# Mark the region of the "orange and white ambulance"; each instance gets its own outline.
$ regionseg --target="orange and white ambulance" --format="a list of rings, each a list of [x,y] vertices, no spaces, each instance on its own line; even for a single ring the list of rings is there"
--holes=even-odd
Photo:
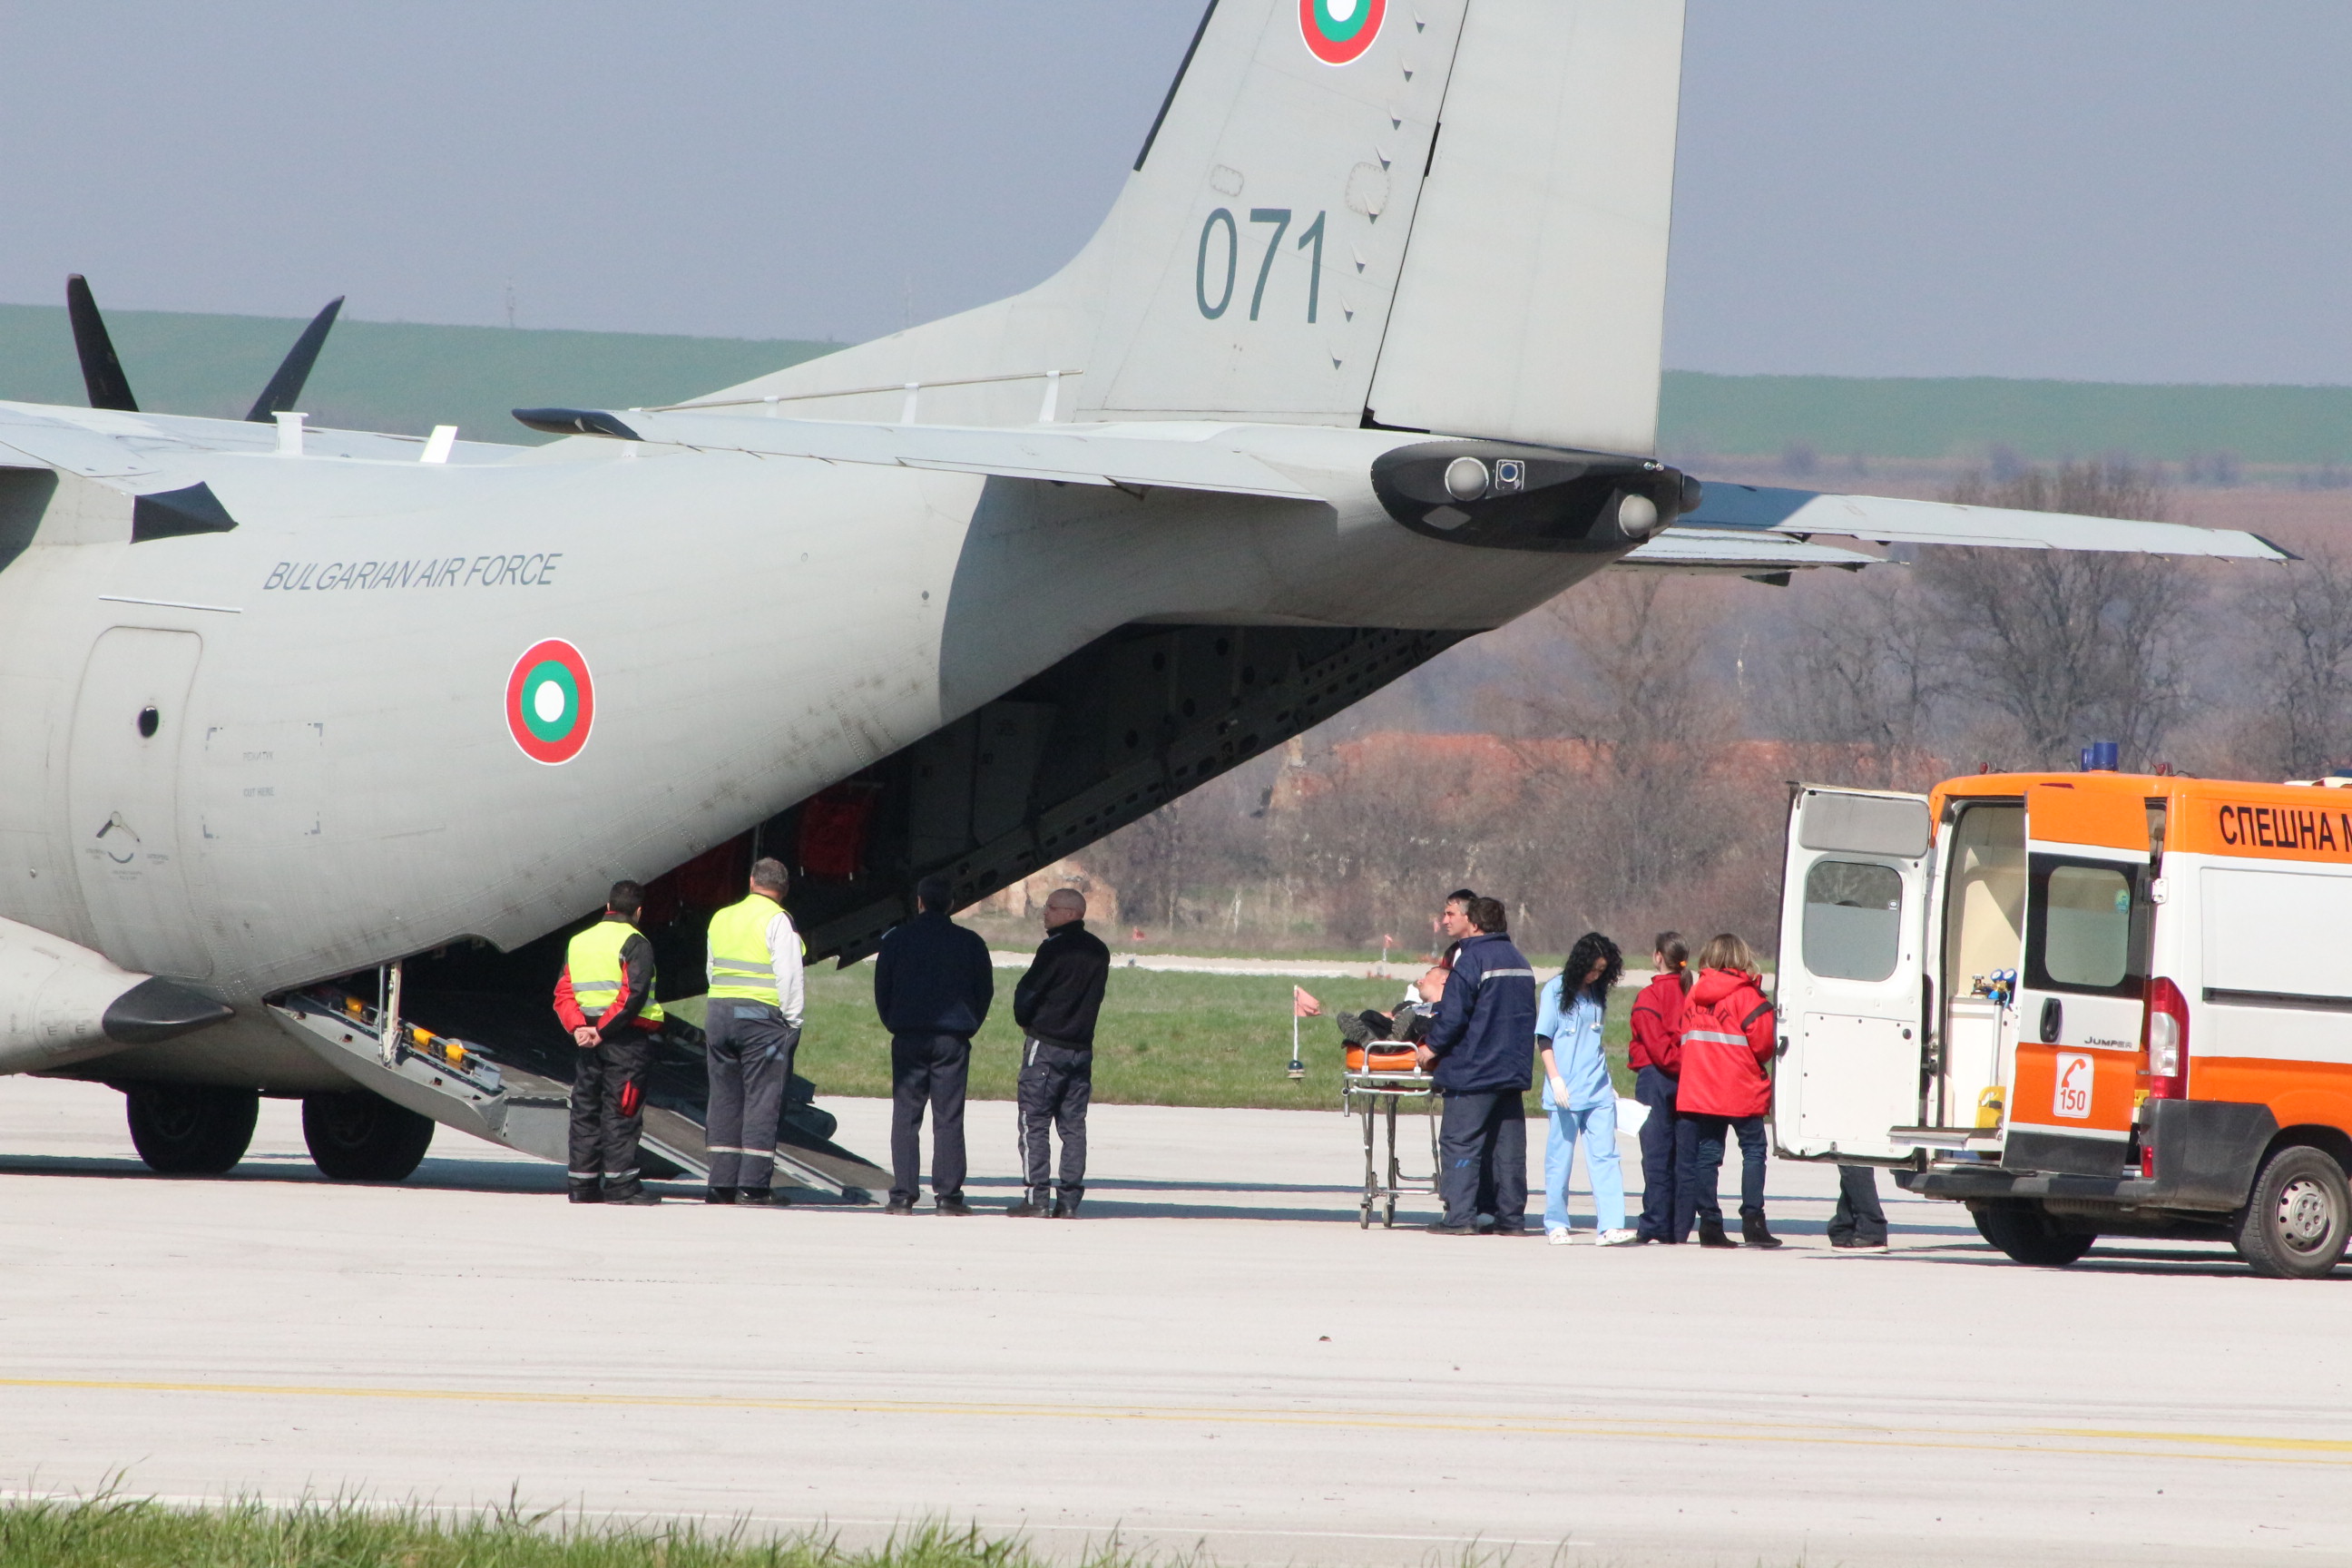
[[[1775,1142],[1785,1157],[1887,1165],[1907,1191],[1966,1203],[1984,1237],[2021,1263],[2064,1265],[2103,1235],[2228,1239],[2259,1274],[2315,1279],[2337,1264],[2352,1226],[2352,789],[2087,772],[1969,776],[1946,781],[1928,796],[1796,784],[1789,820],[1779,967]]]

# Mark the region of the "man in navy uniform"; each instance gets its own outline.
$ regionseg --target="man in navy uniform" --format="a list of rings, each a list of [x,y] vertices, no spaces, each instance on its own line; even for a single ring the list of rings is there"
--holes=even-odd
[[[1497,899],[1472,899],[1465,911],[1472,932],[1459,942],[1437,1015],[1419,1052],[1442,1094],[1439,1184],[1444,1204],[1444,1217],[1426,1227],[1432,1234],[1474,1236],[1482,1185],[1493,1193],[1495,1236],[1523,1236],[1528,1194],[1525,1096],[1533,1083],[1537,990],[1532,969],[1507,937],[1507,913]]]
[[[919,1187],[919,1131],[927,1104],[931,1111],[933,1134],[932,1189],[938,1215],[970,1215],[963,1190],[967,1163],[963,1121],[971,1039],[984,1022],[992,999],[992,966],[984,939],[950,921],[951,887],[945,876],[925,877],[917,886],[918,915],[883,937],[873,980],[877,1011],[892,1036],[893,1110],[891,1142],[893,1179],[887,1213],[912,1215]]]

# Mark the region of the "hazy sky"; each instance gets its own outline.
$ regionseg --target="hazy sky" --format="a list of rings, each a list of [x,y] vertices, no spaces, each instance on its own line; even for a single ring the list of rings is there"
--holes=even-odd
[[[1197,19],[1200,0],[713,0],[655,6],[595,0],[415,0],[397,5],[0,0],[0,300],[54,302],[68,270],[85,270],[109,306],[295,316],[341,292],[360,318],[490,323],[521,324],[747,336],[865,338],[1026,287],[1076,250],[1112,198]],[[2352,383],[2351,8],[2338,0],[1691,0],[1667,361],[1709,371]]]

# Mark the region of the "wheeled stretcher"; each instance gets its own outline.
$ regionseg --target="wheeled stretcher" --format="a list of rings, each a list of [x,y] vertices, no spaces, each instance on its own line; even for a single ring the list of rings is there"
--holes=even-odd
[[[1361,1118],[1364,1157],[1364,1184],[1360,1207],[1360,1228],[1369,1228],[1376,1205],[1382,1210],[1382,1226],[1392,1229],[1399,1198],[1406,1194],[1435,1194],[1438,1165],[1437,1117],[1434,1113],[1433,1077],[1420,1070],[1410,1045],[1372,1042],[1367,1047],[1349,1045],[1343,1071],[1342,1112]],[[1402,1173],[1398,1144],[1399,1110],[1409,1103],[1428,1126],[1430,1175],[1411,1177]],[[1384,1158],[1377,1134],[1385,1123]]]

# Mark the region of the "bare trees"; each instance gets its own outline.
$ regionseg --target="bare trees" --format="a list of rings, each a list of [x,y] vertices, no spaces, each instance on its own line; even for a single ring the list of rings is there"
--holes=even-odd
[[[2095,738],[2117,740],[2129,761],[2149,762],[2188,704],[2187,648],[2198,584],[2177,563],[2152,556],[2046,551],[1923,549],[1916,568],[1925,611],[1947,656],[1950,692],[1993,717],[2022,763],[2055,766],[2071,763],[2080,744]],[[1957,488],[1949,499],[1968,503],[2116,517],[2159,518],[2166,500],[2150,477],[2123,462],[2095,461],[2027,471],[2003,483],[1974,479]]]
[[[1745,718],[1711,674],[1722,595],[1739,586],[1647,574],[1604,575],[1536,612],[1507,694],[1518,710],[1516,734],[1580,742],[1580,767],[1561,766],[1559,751],[1522,739],[1525,786],[1507,834],[1523,901],[1545,934],[1559,945],[1583,929],[1694,917],[1661,912],[1703,885],[1708,904],[1751,906],[1749,857],[1762,802],[1742,767]]]
[[[1319,913],[1331,933],[1351,942],[1423,931],[1443,892],[1467,880],[1476,885],[1504,847],[1497,832],[1517,782],[1493,765],[1494,749],[1459,736],[1369,737],[1325,759],[1312,780],[1272,822],[1271,844],[1298,882],[1302,901]]]
[[[1119,884],[1129,912],[1150,919],[1166,927],[1174,927],[1187,879],[1191,803],[1181,797],[1150,813],[1110,842],[1117,846],[1118,869],[1111,874],[1125,877]]]
[[[1942,753],[1969,752],[2009,765],[2071,766],[2084,742],[2113,738],[2134,766],[2151,763],[2190,708],[2201,584],[2194,568],[2159,557],[2051,551],[1926,548],[1912,552],[1906,563],[1838,583],[1811,583],[1794,591],[1801,607],[1780,641],[1781,678],[1773,716],[1790,737],[1857,745],[1858,781],[1921,788]],[[2119,461],[2096,461],[1968,479],[1948,494],[1959,503],[2116,517],[2161,518],[2168,500],[2148,473]]]
[[[2241,627],[2257,671],[2248,724],[2241,725],[2238,745],[2258,770],[2284,777],[2311,777],[2352,762],[2352,552],[2323,538],[2304,545],[2304,560],[2261,571],[2234,596]]]
[[[1886,787],[1923,787],[1935,768],[1930,755],[1938,703],[1948,694],[1951,679],[1941,638],[1911,573],[1901,569],[1874,570],[1864,576],[1822,574],[1789,592],[1792,609],[1777,639],[1775,668],[1766,689],[1766,720],[1789,739],[1851,747],[1853,783]]]

